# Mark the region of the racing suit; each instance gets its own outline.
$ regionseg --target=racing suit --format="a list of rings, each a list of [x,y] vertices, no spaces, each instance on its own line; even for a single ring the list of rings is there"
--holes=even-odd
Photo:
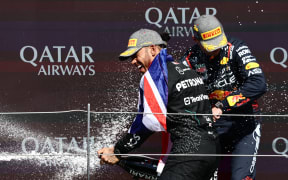
[[[170,134],[172,144],[171,154],[184,154],[188,153],[203,154],[212,154],[219,153],[219,144],[217,134],[212,127],[212,121],[210,116],[201,115],[192,115],[195,114],[211,114],[211,107],[209,102],[209,98],[206,92],[202,78],[194,71],[182,64],[171,61],[167,61],[168,79],[168,95],[167,112],[172,114],[167,114],[167,130]],[[160,178],[164,180],[175,179],[183,180],[186,179],[200,180],[198,179],[208,180],[213,174],[218,165],[219,161],[217,157],[206,156],[202,157],[196,156],[169,156]],[[114,152],[116,154],[121,153],[127,153],[141,145],[153,132],[145,132],[147,133],[135,134],[126,133],[116,144]],[[173,113],[191,113],[191,115],[177,115]]]
[[[210,57],[201,50],[198,44],[191,47],[180,60],[183,63],[187,66],[189,66],[202,76],[206,86],[212,106],[215,106],[222,109],[224,115],[214,123],[220,139],[222,153],[243,154],[257,154],[260,140],[260,117],[242,116],[228,116],[228,114],[259,114],[257,99],[266,92],[266,84],[264,75],[259,65],[246,44],[242,41],[237,39],[228,37],[228,44],[220,49],[220,53],[215,57]],[[256,161],[256,157],[234,157],[230,159],[231,161],[231,166],[232,180],[255,179],[256,169],[255,165]],[[221,180],[221,166],[219,170]]]

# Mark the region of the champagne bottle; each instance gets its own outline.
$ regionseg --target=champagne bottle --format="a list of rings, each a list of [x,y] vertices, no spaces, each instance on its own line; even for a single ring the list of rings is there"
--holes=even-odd
[[[138,178],[150,180],[157,180],[157,174],[156,169],[157,171],[158,160],[156,159],[145,156],[122,156],[118,164],[121,167],[133,176],[134,179],[138,179]]]

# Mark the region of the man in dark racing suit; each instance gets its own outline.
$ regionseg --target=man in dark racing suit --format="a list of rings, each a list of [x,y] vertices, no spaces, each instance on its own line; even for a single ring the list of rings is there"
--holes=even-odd
[[[221,145],[222,153],[231,153],[237,155],[256,155],[259,147],[260,137],[260,122],[259,117],[247,116],[236,116],[231,114],[239,114],[243,115],[248,114],[259,114],[257,99],[266,92],[266,84],[264,75],[259,65],[246,44],[242,41],[234,38],[226,37],[221,23],[213,16],[208,16],[204,15],[195,20],[193,29],[194,33],[194,39],[196,44],[189,49],[180,60],[188,67],[190,67],[203,77],[209,96],[212,107],[213,119],[216,120],[214,125],[219,135]],[[231,171],[227,174],[232,174],[229,179],[236,180],[250,180],[255,179],[256,171],[256,157],[248,156],[250,157],[231,157]],[[219,179],[228,179],[223,171],[222,162],[219,171]],[[221,113],[225,114],[220,117]]]
[[[153,106],[158,104],[157,99],[151,104],[149,104],[149,97],[145,85],[145,81],[149,81],[150,76],[153,78],[160,76],[163,72],[167,71],[167,77],[155,84],[156,88],[152,88],[153,93],[157,94],[158,90],[161,95],[161,90],[167,86],[167,97],[163,97],[168,100],[166,106],[168,114],[161,125],[160,129],[167,131],[171,134],[172,147],[171,154],[178,154],[181,156],[169,156],[163,171],[160,177],[161,180],[185,180],[209,180],[218,166],[218,157],[212,156],[183,156],[183,154],[214,154],[219,153],[219,144],[212,125],[212,118],[204,114],[211,114],[211,107],[209,102],[209,98],[206,92],[202,78],[194,71],[182,64],[173,61],[172,57],[166,53],[166,49],[161,48],[167,43],[163,41],[158,33],[154,31],[146,29],[141,29],[131,35],[128,44],[128,49],[120,55],[120,60],[132,57],[132,64],[136,66],[143,75],[140,82],[139,98],[139,102],[138,106],[139,112],[144,112],[143,114],[138,114],[133,123],[128,133],[123,136],[116,144],[115,147],[103,148],[97,152],[102,162],[112,164],[117,163],[121,157],[107,154],[125,154],[140,146],[154,131],[157,131],[158,121],[154,122],[149,126],[149,120],[158,119],[158,115],[145,114],[145,107],[153,112]],[[161,70],[153,71],[159,62],[164,62],[160,67]],[[191,113],[191,115],[179,115],[174,113]]]

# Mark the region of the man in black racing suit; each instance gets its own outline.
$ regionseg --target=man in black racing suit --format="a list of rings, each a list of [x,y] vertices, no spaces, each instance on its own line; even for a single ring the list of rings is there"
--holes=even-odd
[[[204,15],[195,20],[193,29],[194,33],[194,39],[196,44],[189,49],[180,60],[187,66],[190,67],[203,77],[209,96],[215,121],[214,125],[219,135],[221,145],[222,153],[231,153],[237,155],[245,154],[252,155],[256,155],[259,147],[260,137],[260,118],[251,116],[234,116],[231,114],[238,114],[242,115],[249,114],[259,114],[257,99],[266,92],[266,84],[264,75],[259,65],[246,44],[242,41],[234,38],[226,37],[221,23],[213,16],[208,16]],[[219,170],[219,179],[246,180],[250,180],[255,179],[256,171],[256,157],[231,157],[231,171],[227,173],[223,171],[222,162]],[[220,117],[223,112],[224,115]]]
[[[168,89],[167,115],[166,120],[167,126],[167,130],[171,135],[172,147],[171,154],[182,154],[179,156],[169,156],[163,171],[160,177],[163,180],[175,179],[180,180],[209,180],[218,166],[218,157],[212,156],[182,156],[185,154],[214,154],[218,153],[219,147],[217,137],[212,126],[212,118],[209,116],[195,114],[211,114],[211,107],[209,102],[209,98],[206,92],[202,78],[194,71],[182,64],[173,61],[172,57],[166,53],[166,49],[160,48],[164,43],[158,33],[153,30],[142,29],[132,34],[129,41],[128,50],[121,54],[119,58],[127,58],[132,56],[132,63],[144,74],[141,79],[140,86],[140,102],[145,98],[143,91],[145,88],[141,87],[141,83],[145,77],[145,73],[149,72],[154,65],[153,64],[163,60],[167,66],[168,78],[168,82],[166,82]],[[140,146],[153,132],[148,126],[141,124],[143,131],[131,131],[138,117],[136,117],[128,133],[123,136],[116,144],[115,147],[105,148],[98,151],[99,158],[101,155],[101,161],[107,163],[114,164],[118,162],[120,156],[110,156],[104,154],[125,154]],[[186,115],[168,114],[171,113],[191,113],[191,115]],[[136,52],[130,49],[131,44],[138,48]],[[143,103],[140,103],[139,109],[143,108]],[[157,70],[156,75],[163,73]],[[138,116],[144,118],[145,114]],[[138,43],[133,44],[132,40]],[[153,61],[148,63],[145,61]],[[151,57],[152,59],[146,58]]]

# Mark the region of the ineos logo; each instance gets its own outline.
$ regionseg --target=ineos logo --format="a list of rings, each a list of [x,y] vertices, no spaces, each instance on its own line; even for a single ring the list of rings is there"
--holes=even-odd
[[[127,146],[132,148],[139,143],[137,142],[141,140],[141,137],[136,135],[137,134],[133,134],[133,135],[132,139],[131,137],[128,143],[123,146],[127,147]]]
[[[278,154],[288,157],[287,153],[288,151],[288,140],[286,138],[282,137],[277,137],[279,138],[275,138],[272,143],[272,147],[274,152],[277,154]]]

